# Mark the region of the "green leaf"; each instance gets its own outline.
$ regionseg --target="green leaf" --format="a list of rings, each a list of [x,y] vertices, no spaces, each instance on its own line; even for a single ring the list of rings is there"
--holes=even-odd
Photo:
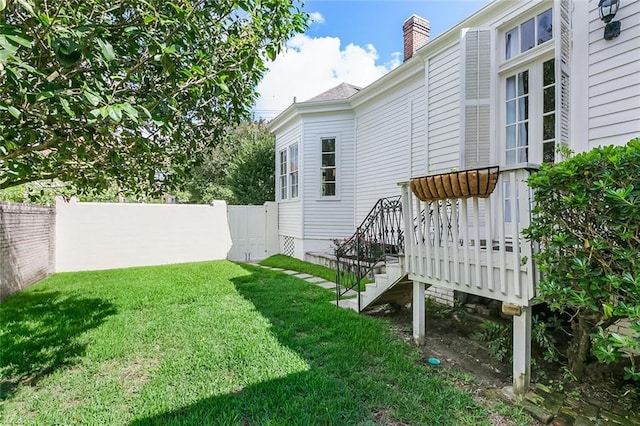
[[[111,62],[115,60],[115,53],[112,45],[107,41],[105,41],[101,39],[97,39],[98,44],[100,45],[102,56],[109,62]]]
[[[115,107],[111,107],[108,114],[111,119],[118,123],[122,120],[122,112],[119,108]]]
[[[8,110],[9,113],[17,119],[19,119],[21,115],[21,113],[16,107],[12,106],[8,106],[7,110]]]
[[[34,12],[33,5],[27,0],[17,0],[19,4],[23,6],[23,8],[33,16],[35,17],[36,15],[35,10]]]
[[[60,103],[63,108],[67,114],[71,117],[75,117],[76,116],[74,111],[70,109],[70,106],[68,100],[64,98],[60,98]]]
[[[97,106],[102,101],[101,97],[87,90],[85,91],[84,91],[83,95],[88,102],[93,106]]]
[[[122,105],[122,109],[131,119],[135,121],[138,117],[138,113],[130,104],[126,103]]]
[[[32,38],[22,33],[17,33],[19,34],[5,35],[6,39],[27,48],[31,47],[33,40]]]
[[[38,16],[38,20],[45,26],[49,26],[50,25],[50,21],[49,17],[45,14],[44,13],[40,13]]]

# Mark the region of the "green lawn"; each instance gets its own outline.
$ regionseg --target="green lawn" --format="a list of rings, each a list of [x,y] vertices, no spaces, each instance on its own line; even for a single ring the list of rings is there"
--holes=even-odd
[[[281,254],[276,254],[259,262],[261,265],[285,269],[292,270],[312,275],[323,278],[328,281],[332,282],[336,282],[336,270],[320,265],[314,264]]]
[[[0,304],[0,424],[192,424],[249,425],[336,424],[415,424],[430,425],[487,424],[490,413],[420,360],[418,350],[392,337],[387,322],[330,306],[334,293],[287,275],[255,267],[224,261],[92,272],[57,274]]]
[[[307,262],[282,254],[276,254],[265,259],[259,262],[261,265],[278,268],[286,269],[308,274],[323,278],[331,282],[336,282],[336,270],[328,267]],[[364,278],[360,284],[360,291],[366,291],[366,284],[374,281],[368,278]]]

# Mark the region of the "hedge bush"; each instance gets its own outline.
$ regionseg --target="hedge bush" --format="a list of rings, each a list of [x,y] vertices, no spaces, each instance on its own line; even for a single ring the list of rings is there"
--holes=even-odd
[[[531,226],[524,232],[526,239],[540,243],[540,249],[535,257],[540,272],[539,297],[550,305],[552,309],[571,314],[573,335],[568,351],[569,367],[577,377],[581,377],[592,354],[602,363],[619,360],[623,352],[636,353],[640,347],[640,138],[635,138],[625,146],[606,146],[573,156],[557,164],[546,164],[529,179],[529,185],[534,191],[535,204]],[[609,331],[607,327],[622,319],[630,320],[634,332],[632,336],[623,336]],[[640,372],[635,357],[630,356],[631,365],[625,368],[625,377],[640,380]]]

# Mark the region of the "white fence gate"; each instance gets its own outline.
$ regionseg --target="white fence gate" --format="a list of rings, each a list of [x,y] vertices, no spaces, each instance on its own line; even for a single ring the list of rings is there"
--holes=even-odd
[[[245,261],[251,261],[260,260],[277,253],[279,249],[278,238],[278,221],[277,204],[273,202],[268,202],[261,206],[228,206],[228,221],[232,243],[228,256],[228,260]]]

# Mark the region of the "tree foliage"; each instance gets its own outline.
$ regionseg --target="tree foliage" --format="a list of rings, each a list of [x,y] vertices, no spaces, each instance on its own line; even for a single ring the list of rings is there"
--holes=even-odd
[[[634,139],[625,146],[607,146],[574,156],[556,165],[545,165],[529,179],[529,185],[534,191],[536,204],[531,226],[525,231],[525,237],[542,245],[535,258],[541,273],[539,288],[542,299],[550,304],[552,309],[572,313],[573,338],[569,353],[569,366],[576,376],[582,376],[590,353],[605,363],[618,360],[623,351],[640,350],[640,139]],[[624,336],[608,331],[607,327],[621,319],[630,321],[636,336]],[[640,380],[640,375],[632,355],[632,366],[626,368],[626,376]]]
[[[305,29],[307,16],[299,10],[294,0],[178,0],[171,2],[156,0],[58,0],[18,0],[0,3],[0,189],[27,182],[53,178],[72,183],[80,190],[109,188],[115,182],[120,187],[145,193],[158,192],[175,185],[196,154],[215,144],[229,124],[245,119],[256,98],[255,86],[266,70],[265,61],[275,56],[289,37]]]
[[[275,196],[275,145],[273,137],[259,139],[251,143],[245,144],[233,163],[228,181],[231,189],[238,204],[249,204],[260,205],[268,201],[273,201]]]
[[[274,147],[275,141],[273,136],[267,128],[264,122],[248,122],[228,129],[215,147],[207,148],[199,157],[199,161],[188,170],[184,189],[191,194],[190,202],[203,203],[208,203],[215,199],[224,199],[230,204],[262,204],[266,201],[273,200],[275,191],[274,186]]]

